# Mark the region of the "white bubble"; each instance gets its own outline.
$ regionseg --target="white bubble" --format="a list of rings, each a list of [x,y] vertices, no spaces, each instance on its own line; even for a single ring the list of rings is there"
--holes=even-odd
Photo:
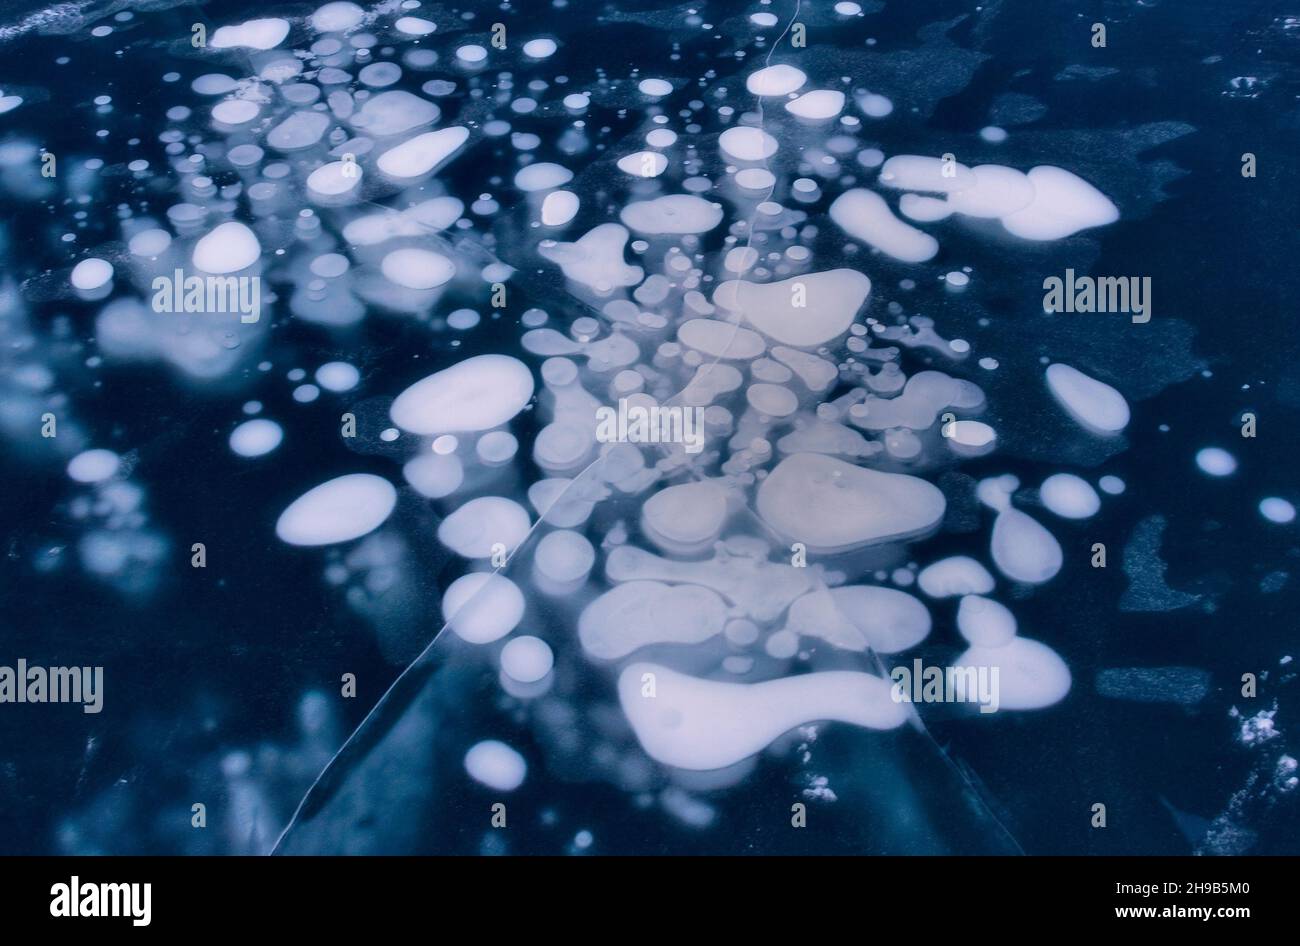
[[[85,483],[96,483],[109,479],[117,473],[120,465],[120,458],[115,452],[105,449],[91,449],[79,453],[68,463],[67,470],[68,476],[76,482]]]
[[[268,419],[253,419],[240,424],[230,433],[229,446],[233,452],[240,456],[252,458],[264,455],[274,450],[282,441],[283,431],[280,425]]]
[[[1225,477],[1234,473],[1237,468],[1237,461],[1231,454],[1221,448],[1213,447],[1207,447],[1198,451],[1195,458],[1196,465],[1206,474],[1217,477]]]

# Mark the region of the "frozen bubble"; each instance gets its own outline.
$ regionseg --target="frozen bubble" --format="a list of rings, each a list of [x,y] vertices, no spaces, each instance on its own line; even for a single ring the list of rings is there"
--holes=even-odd
[[[953,556],[933,563],[922,570],[917,577],[917,584],[926,595],[936,598],[976,594],[982,595],[992,591],[994,587],[994,579],[983,565],[974,559],[966,556]]]
[[[749,386],[746,392],[747,402],[759,413],[770,417],[779,418],[787,417],[795,412],[799,407],[797,396],[787,388],[780,385],[767,383],[758,383]]]
[[[518,450],[518,441],[513,435],[506,431],[492,431],[479,438],[475,446],[476,453],[480,461],[489,466],[498,466],[506,463],[514,458]]]
[[[114,267],[106,260],[92,257],[82,260],[73,268],[70,278],[71,285],[75,288],[82,291],[91,291],[99,289],[107,284],[112,280],[114,273]]]
[[[352,118],[352,123],[366,134],[379,137],[387,137],[402,134],[437,120],[440,114],[438,106],[403,90],[391,90],[374,95],[367,99],[359,111]]]
[[[547,226],[563,226],[569,223],[576,215],[580,205],[580,201],[577,195],[570,191],[564,190],[558,190],[547,194],[542,204],[541,213],[542,223]]]
[[[384,174],[396,178],[416,178],[432,172],[459,151],[469,138],[469,130],[458,125],[418,135],[387,151],[378,158],[377,165]]]
[[[1072,683],[1070,671],[1058,654],[1044,643],[1016,636],[1010,642],[998,647],[973,646],[954,660],[954,666],[962,668],[987,668],[991,678],[993,669],[997,669],[997,699],[1000,709],[1027,710],[1044,708],[1060,701],[1068,694]]]
[[[1034,200],[1028,207],[1002,218],[1003,226],[1014,235],[1031,240],[1051,240],[1062,239],[1082,230],[1112,223],[1119,219],[1118,209],[1107,197],[1082,178],[1060,168],[1049,166],[1038,166],[1028,171],[1028,177],[1034,188]]]
[[[397,494],[395,488],[386,479],[372,474],[347,474],[322,483],[301,496],[287,507],[276,522],[276,533],[281,540],[291,545],[314,546],[349,541],[367,534],[377,528],[388,518],[396,504]]]
[[[1124,397],[1114,388],[1062,363],[1049,365],[1046,371],[1046,380],[1051,393],[1076,422],[1093,433],[1108,435],[1123,431],[1130,419],[1130,409]]]
[[[360,379],[360,374],[357,368],[349,363],[334,361],[320,366],[315,373],[315,379],[320,386],[332,392],[344,392],[350,390],[356,386]]]
[[[640,151],[624,156],[617,161],[617,167],[625,173],[636,177],[649,178],[658,177],[668,168],[668,161],[662,154],[652,151]]]
[[[660,97],[668,95],[672,93],[672,87],[671,83],[663,79],[657,78],[648,78],[640,81],[638,85],[639,91],[645,95],[655,97]]]
[[[358,77],[363,84],[373,88],[382,88],[393,84],[399,80],[402,74],[401,67],[394,63],[385,61],[373,63],[362,68]]]
[[[995,126],[986,126],[980,130],[980,135],[981,139],[988,143],[997,144],[1007,141],[1008,134],[1005,129]]]
[[[995,564],[1006,576],[1016,581],[1035,584],[1045,582],[1055,576],[1062,566],[1063,558],[1061,547],[1049,531],[1024,512],[1008,507],[999,513],[994,524],[991,540],[991,554]]]
[[[1234,473],[1237,468],[1237,462],[1234,456],[1221,448],[1213,447],[1207,447],[1198,451],[1195,457],[1195,462],[1202,472],[1215,477],[1225,477]]]
[[[501,548],[510,554],[527,536],[531,527],[528,513],[521,505],[505,497],[487,496],[473,499],[452,512],[438,527],[437,536],[440,542],[462,557],[476,559],[493,557]]]
[[[152,228],[138,232],[132,236],[128,244],[128,248],[132,255],[144,258],[152,259],[157,257],[167,250],[172,241],[171,235],[166,231],[158,228]]]
[[[526,778],[527,766],[523,756],[506,744],[496,740],[486,740],[475,744],[467,753],[464,760],[465,770],[475,780],[497,791],[512,791],[518,788]]]
[[[224,95],[236,88],[238,84],[236,80],[227,75],[218,73],[209,73],[197,77],[191,84],[191,88],[196,94],[205,95]]]
[[[879,677],[852,671],[815,672],[752,684],[729,683],[691,677],[657,664],[637,663],[624,668],[618,679],[619,702],[644,751],[661,764],[687,770],[708,771],[733,765],[763,750],[783,733],[813,721],[836,721],[884,731],[901,726],[907,719],[909,709],[892,698],[890,683]]]
[[[739,186],[748,190],[765,191],[773,187],[776,181],[775,175],[770,171],[764,168],[746,168],[737,172],[734,179]]]
[[[807,75],[799,69],[786,64],[777,64],[760,69],[749,75],[746,80],[746,88],[751,94],[759,96],[784,96],[799,90],[807,81]]]
[[[701,481],[674,485],[658,491],[646,501],[641,510],[642,526],[648,538],[665,551],[678,554],[694,554],[708,549],[720,534],[728,514],[727,494],[717,482]]]
[[[334,198],[347,194],[358,186],[363,176],[363,170],[354,160],[330,162],[314,170],[307,178],[306,186],[312,196]]]
[[[1262,516],[1271,522],[1279,524],[1289,524],[1295,520],[1296,512],[1294,505],[1287,500],[1279,497],[1267,497],[1260,501],[1258,508]]]
[[[868,93],[857,97],[857,104],[864,114],[871,118],[884,118],[891,114],[894,108],[893,103],[889,98],[883,95],[874,93]]]
[[[882,184],[897,189],[942,193],[947,194],[975,186],[977,180],[970,168],[957,162],[934,157],[908,154],[890,157],[881,168],[879,179]]]
[[[871,281],[861,273],[848,269],[837,269],[825,272],[809,273],[783,280],[764,284],[743,280],[728,280],[719,284],[712,297],[712,303],[727,312],[740,315],[758,331],[782,344],[802,348],[816,347],[830,342],[848,330],[871,292]]]
[[[584,584],[595,562],[596,553],[593,546],[581,533],[569,530],[558,530],[548,534],[538,543],[534,557],[534,576],[540,587],[545,593],[555,596],[571,594]]]
[[[1013,614],[1002,603],[978,595],[970,594],[962,597],[958,610],[957,623],[959,632],[972,646],[984,648],[995,648],[1007,645],[1017,635],[1017,623]]]
[[[627,581],[600,595],[583,610],[578,621],[579,639],[584,650],[590,656],[602,660],[618,660],[643,647],[655,644],[699,644],[720,633],[727,621],[727,608],[721,597],[710,589],[696,585],[668,585],[655,581]]]
[[[118,454],[110,450],[100,448],[87,450],[75,455],[67,466],[67,474],[73,480],[80,483],[97,483],[109,479],[117,473],[121,462]]]
[[[620,212],[620,219],[628,228],[639,233],[651,235],[670,234],[698,234],[710,231],[722,222],[724,214],[722,206],[693,195],[666,195],[652,200],[631,202]]]
[[[565,277],[585,286],[598,294],[607,295],[617,289],[637,285],[644,279],[644,270],[638,266],[629,266],[624,261],[623,256],[630,232],[620,224],[606,223],[594,227],[575,242],[542,241],[538,249],[541,256],[561,267]]]
[[[356,4],[349,2],[329,2],[318,8],[310,17],[311,26],[319,32],[343,32],[361,24],[365,16],[365,11]]]
[[[903,262],[923,262],[934,257],[940,248],[934,238],[896,218],[885,200],[876,193],[859,188],[850,190],[839,196],[829,208],[830,218],[848,234]]]
[[[516,173],[514,180],[515,186],[525,192],[537,192],[560,187],[569,182],[573,177],[572,171],[558,164],[547,162],[537,162],[526,166]]]
[[[257,117],[261,110],[257,103],[241,99],[229,99],[216,104],[212,110],[213,117],[216,121],[226,125],[237,125],[247,123]]]
[[[790,607],[787,619],[787,628],[800,634],[818,637],[839,648],[859,652],[869,648],[880,653],[898,653],[917,645],[927,637],[931,628],[931,618],[925,605],[907,592],[877,586],[851,585],[812,592],[797,599]]]
[[[260,259],[261,246],[254,232],[243,224],[235,221],[228,221],[219,225],[196,242],[192,256],[193,266],[207,273],[221,275],[240,271],[249,267]]]
[[[661,148],[669,147],[677,141],[678,135],[673,131],[666,128],[656,128],[648,132],[645,137],[646,143],[652,147]]]
[[[990,426],[980,421],[968,420],[958,420],[944,425],[943,433],[951,449],[962,456],[977,456],[991,451],[996,446],[996,431]]]
[[[331,124],[329,117],[322,112],[302,110],[293,112],[267,134],[266,143],[280,152],[290,152],[313,147],[321,140]]]
[[[424,36],[433,33],[436,29],[436,24],[426,19],[412,16],[404,16],[395,21],[395,28],[402,33],[413,36]]]
[[[1125,491],[1126,485],[1122,479],[1116,476],[1110,475],[1100,477],[1099,486],[1103,491],[1109,495],[1120,495]]]
[[[775,154],[779,147],[776,139],[761,129],[748,126],[739,126],[726,129],[719,137],[719,146],[725,154],[735,160],[744,161],[763,161]]]
[[[397,426],[409,432],[424,435],[488,430],[506,423],[527,405],[533,394],[534,382],[531,372],[520,360],[504,355],[491,354],[472,357],[416,382],[397,397],[391,406],[390,415]]]
[[[751,330],[717,320],[707,319],[692,319],[680,324],[677,337],[682,344],[716,358],[750,360],[762,354],[766,346],[761,336]]]
[[[835,552],[868,545],[913,538],[931,531],[941,522],[947,505],[942,492],[929,482],[914,476],[864,469],[821,454],[798,453],[784,459],[763,481],[757,493],[757,511],[764,521],[792,541],[804,542],[810,551]]]
[[[827,120],[835,117],[842,111],[845,101],[844,93],[832,90],[813,90],[785,104],[786,110],[797,117],[809,120]]]
[[[286,20],[275,18],[253,19],[236,26],[222,26],[209,39],[210,46],[215,49],[244,48],[266,50],[276,47],[288,34],[290,26]]]
[[[516,584],[503,575],[485,572],[473,572],[456,579],[447,589],[442,600],[442,613],[455,634],[469,643],[480,644],[490,643],[508,635],[519,623],[523,616],[525,608],[524,596]]]
[[[555,40],[548,38],[538,38],[527,41],[523,46],[523,53],[530,58],[541,59],[548,58],[556,52],[558,47]]]
[[[1100,510],[1100,498],[1089,483],[1081,478],[1072,474],[1052,474],[1044,480],[1039,490],[1040,499],[1045,507],[1058,516],[1074,519],[1090,518]]]
[[[241,423],[230,433],[229,444],[232,451],[239,456],[251,458],[265,455],[278,447],[283,437],[283,430],[279,424],[271,420],[258,418]]]
[[[464,474],[463,465],[456,455],[425,454],[408,461],[403,468],[403,476],[410,485],[423,496],[436,499],[445,497],[456,491],[462,485]]]
[[[500,655],[501,670],[511,679],[520,683],[535,683],[545,678],[552,668],[554,661],[552,649],[545,641],[533,636],[522,635],[511,639],[504,646]]]
[[[467,44],[459,47],[456,51],[456,56],[462,63],[469,64],[480,64],[486,60],[488,53],[486,48],[477,44]]]
[[[984,218],[1000,218],[1028,207],[1035,199],[1035,188],[1027,175],[1015,169],[999,165],[980,165],[972,169],[973,185],[954,191],[948,195],[947,201],[953,210],[968,216]]]
[[[381,270],[386,277],[397,285],[408,289],[425,291],[443,286],[455,276],[455,268],[452,262],[444,256],[429,250],[408,247],[390,252],[381,261]]]

